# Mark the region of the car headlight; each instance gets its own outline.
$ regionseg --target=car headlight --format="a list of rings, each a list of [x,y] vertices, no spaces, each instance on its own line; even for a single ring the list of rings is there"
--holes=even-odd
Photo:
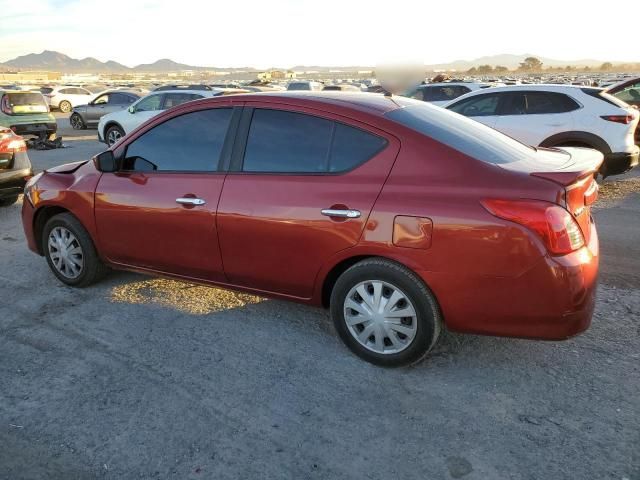
[[[26,184],[24,190],[24,195],[28,200],[34,207],[40,200],[39,196],[39,192],[36,185],[38,181],[42,176],[44,172],[40,172],[34,176],[29,179]]]

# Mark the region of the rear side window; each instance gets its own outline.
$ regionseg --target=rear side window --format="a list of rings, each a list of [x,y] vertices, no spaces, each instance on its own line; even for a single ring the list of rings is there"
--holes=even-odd
[[[350,170],[370,159],[386,146],[386,140],[363,130],[325,119],[305,114],[267,109],[256,109],[253,114],[245,151],[243,171],[248,172],[281,173],[335,173]]]
[[[529,92],[514,92],[509,94],[509,100],[500,114],[505,115],[542,114],[566,113],[580,108],[579,104],[568,96],[564,94],[556,92],[531,91]]]
[[[408,106],[391,111],[385,114],[386,117],[465,154],[475,159],[494,164],[503,164],[530,158],[535,150],[479,122],[454,114],[449,111],[423,103],[412,102]]]
[[[219,108],[188,113],[177,117],[172,118],[148,131],[128,145],[122,169],[129,171],[163,171],[186,172],[205,172],[216,171],[232,112],[231,108]]]
[[[449,101],[471,91],[468,87],[457,85],[453,85],[449,86],[440,86],[424,87],[424,100],[429,101]]]
[[[124,105],[132,103],[131,97],[125,94],[119,93],[110,93],[112,94],[109,94],[108,104]]]

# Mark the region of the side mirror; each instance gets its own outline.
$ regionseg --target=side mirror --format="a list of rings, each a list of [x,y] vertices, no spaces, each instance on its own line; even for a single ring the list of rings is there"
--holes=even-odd
[[[117,166],[115,158],[113,153],[110,149],[93,157],[93,161],[95,166],[98,171],[106,173],[113,172],[117,171]]]
[[[136,113],[135,112],[135,108],[132,106],[131,106],[127,109],[130,114]]]

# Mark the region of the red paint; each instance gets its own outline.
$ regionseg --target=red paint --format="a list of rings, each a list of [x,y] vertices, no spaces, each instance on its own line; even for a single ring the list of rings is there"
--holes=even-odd
[[[577,183],[558,182],[485,164],[388,120],[382,114],[397,107],[392,100],[376,95],[349,95],[328,97],[301,95],[249,95],[191,102],[161,114],[119,142],[115,154],[148,129],[177,114],[203,108],[246,105],[298,111],[339,120],[384,136],[390,144],[379,155],[352,171],[341,175],[273,175],[234,173],[184,174],[152,173],[99,173],[91,161],[70,173],[47,173],[38,181],[39,201],[35,207],[24,201],[23,222],[31,250],[37,250],[33,219],[48,207],[63,207],[75,215],[87,228],[103,261],[116,268],[154,273],[317,305],[321,305],[324,281],[336,264],[354,257],[381,256],[403,263],[421,277],[438,299],[447,327],[453,330],[485,334],[554,339],[566,338],[588,328],[593,310],[598,266],[598,239],[588,209],[594,198],[592,182],[580,174]],[[530,199],[557,204],[571,213],[584,206],[576,217],[586,245],[568,254],[552,255],[541,237],[525,225],[494,216],[480,203],[487,199]],[[344,220],[322,216],[320,210],[337,206],[360,210],[361,218]],[[175,198],[192,195],[208,200],[205,206],[188,208],[175,204]]]

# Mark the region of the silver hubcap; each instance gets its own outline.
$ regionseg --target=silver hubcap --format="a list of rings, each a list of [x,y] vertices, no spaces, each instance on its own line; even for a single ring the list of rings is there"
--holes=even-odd
[[[62,102],[60,105],[60,110],[64,112],[68,112],[71,110],[71,106],[70,104],[66,102]]]
[[[107,138],[109,145],[113,145],[114,144],[122,137],[121,133],[117,130],[113,129],[108,132],[108,136]]]
[[[374,352],[384,354],[391,354],[400,352],[406,349],[413,341],[417,332],[417,321],[416,310],[406,294],[392,284],[383,281],[373,280],[359,283],[350,290],[344,301],[344,316],[347,327],[352,336],[364,347]]]
[[[75,278],[79,276],[83,268],[83,253],[82,248],[78,240],[72,232],[63,227],[55,227],[50,233],[48,241],[48,252],[51,260],[56,270],[64,276],[68,278]]]

